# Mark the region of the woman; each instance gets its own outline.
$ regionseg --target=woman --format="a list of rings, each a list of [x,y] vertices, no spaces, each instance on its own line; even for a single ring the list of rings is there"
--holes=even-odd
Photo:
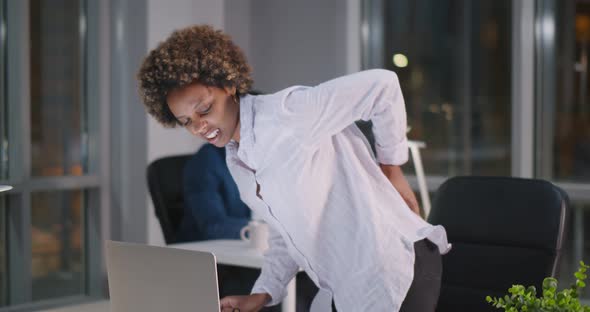
[[[302,267],[320,289],[312,306],[321,311],[329,310],[332,299],[338,311],[434,311],[439,294],[441,271],[441,255],[450,249],[443,227],[430,225],[420,218],[416,199],[399,166],[407,161],[406,117],[403,99],[396,74],[385,70],[371,70],[335,79],[314,87],[295,86],[270,95],[247,95],[252,83],[250,71],[242,52],[226,35],[207,26],[193,26],[175,32],[146,57],[139,72],[140,92],[148,112],[166,127],[183,126],[193,134],[227,150],[226,160],[245,203],[270,225],[271,233],[262,272],[249,296],[232,296],[221,299],[222,311],[257,311],[264,306],[275,305],[284,298],[286,285]],[[375,160],[365,139],[353,122],[358,119],[372,120],[377,154]]]

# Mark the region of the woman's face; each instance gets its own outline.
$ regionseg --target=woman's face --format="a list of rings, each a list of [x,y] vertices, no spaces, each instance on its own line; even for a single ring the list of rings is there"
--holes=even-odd
[[[167,97],[167,103],[170,109],[180,124],[190,131],[193,135],[201,137],[217,147],[224,147],[232,138],[239,142],[239,105],[234,99],[235,90],[227,88],[210,87],[199,83],[192,83],[192,84],[175,89],[170,92]]]

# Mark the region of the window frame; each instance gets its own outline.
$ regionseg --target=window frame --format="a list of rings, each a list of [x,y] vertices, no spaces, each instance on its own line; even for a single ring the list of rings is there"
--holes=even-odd
[[[87,150],[84,176],[31,177],[31,126],[30,81],[30,26],[29,22],[30,0],[0,0],[3,6],[6,25],[6,45],[6,65],[2,74],[6,73],[6,100],[8,111],[8,179],[0,179],[0,184],[14,185],[14,189],[5,194],[8,200],[6,230],[7,234],[8,290],[8,306],[0,307],[0,311],[30,311],[105,298],[102,242],[104,233],[102,219],[104,214],[102,210],[108,210],[108,174],[101,174],[101,168],[108,168],[108,162],[103,161],[105,154],[101,146],[105,147],[108,156],[109,137],[105,125],[108,121],[108,112],[103,109],[104,99],[100,91],[104,73],[97,62],[87,62],[98,58],[98,54],[104,52],[99,41],[105,39],[101,35],[105,30],[98,21],[104,20],[105,5],[94,1],[80,0],[80,26],[81,76],[85,80],[81,82],[82,112],[86,121],[83,125],[82,147]],[[31,249],[31,193],[42,191],[56,192],[69,190],[80,190],[84,192],[83,230],[84,294],[32,302]]]

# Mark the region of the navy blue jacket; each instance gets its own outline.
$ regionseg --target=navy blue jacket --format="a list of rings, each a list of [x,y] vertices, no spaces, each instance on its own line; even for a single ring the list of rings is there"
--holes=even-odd
[[[238,188],[227,167],[225,159],[225,149],[216,147],[210,144],[206,144],[194,155],[185,164],[183,181],[184,189],[184,216],[179,231],[178,236],[181,241],[187,241],[217,239],[238,239],[241,228],[247,225],[250,218],[250,209],[240,200]]]

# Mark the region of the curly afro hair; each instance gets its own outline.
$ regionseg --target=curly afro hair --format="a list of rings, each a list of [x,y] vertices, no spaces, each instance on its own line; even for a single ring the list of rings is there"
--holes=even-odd
[[[174,31],[167,40],[159,44],[143,61],[137,76],[139,83],[139,93],[148,113],[165,127],[172,128],[178,125],[178,121],[169,109],[166,100],[168,93],[174,89],[196,82],[209,86],[235,88],[237,96],[246,94],[252,85],[251,70],[241,49],[233,43],[228,35],[207,25],[197,25]]]

